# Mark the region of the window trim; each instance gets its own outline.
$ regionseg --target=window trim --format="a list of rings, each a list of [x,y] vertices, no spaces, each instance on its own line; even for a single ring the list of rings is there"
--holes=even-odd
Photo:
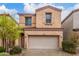
[[[50,12],[46,12],[45,15],[45,25],[52,25],[52,13]],[[51,14],[51,19],[50,23],[47,23],[46,20],[46,14]]]
[[[32,26],[32,17],[25,17],[25,26]],[[31,24],[26,24],[26,18],[31,18]]]

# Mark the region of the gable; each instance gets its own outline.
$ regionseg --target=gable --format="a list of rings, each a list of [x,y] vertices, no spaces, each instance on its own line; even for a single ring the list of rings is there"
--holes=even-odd
[[[39,11],[47,9],[47,8],[52,9],[57,11],[61,11],[62,10],[55,7],[51,6],[46,6],[36,9],[36,11]]]

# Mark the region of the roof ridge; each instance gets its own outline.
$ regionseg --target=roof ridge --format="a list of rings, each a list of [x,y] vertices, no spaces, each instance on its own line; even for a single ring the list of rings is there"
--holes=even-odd
[[[70,18],[68,17],[70,16],[75,12],[79,11],[79,9],[74,9],[76,10],[73,10],[65,17],[61,23],[62,25],[66,20],[66,19]]]
[[[56,7],[49,5],[45,6],[44,6],[36,9],[36,11],[49,7],[56,10],[61,11],[62,11],[62,10]]]

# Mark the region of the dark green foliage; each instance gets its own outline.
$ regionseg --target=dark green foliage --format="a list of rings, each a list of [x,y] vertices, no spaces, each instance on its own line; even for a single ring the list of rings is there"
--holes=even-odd
[[[72,41],[66,40],[62,42],[62,45],[63,51],[70,52],[68,53],[75,54],[76,52],[76,46],[77,48],[76,43],[75,43]]]
[[[5,52],[5,48],[4,47],[0,47],[0,53],[3,52]]]
[[[11,54],[9,55],[19,54],[23,51],[22,50],[20,47],[16,46],[17,47],[14,47],[11,49],[9,53]]]

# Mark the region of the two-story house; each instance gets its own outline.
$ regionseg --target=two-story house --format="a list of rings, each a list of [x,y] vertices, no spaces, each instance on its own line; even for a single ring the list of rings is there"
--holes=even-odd
[[[70,35],[71,37],[72,32],[74,32],[79,33],[79,9],[75,9],[77,10],[73,10],[62,22],[62,27],[64,28],[63,35],[64,39],[67,39],[65,40],[69,39]]]
[[[24,34],[23,32],[22,35],[22,36],[19,42],[20,46],[28,49],[57,49],[61,48],[62,44],[63,36],[63,28],[61,28],[61,10],[57,8],[50,6],[45,6],[40,8],[39,8],[35,10],[35,14],[19,14],[20,18],[19,21],[19,25],[23,27]]]

